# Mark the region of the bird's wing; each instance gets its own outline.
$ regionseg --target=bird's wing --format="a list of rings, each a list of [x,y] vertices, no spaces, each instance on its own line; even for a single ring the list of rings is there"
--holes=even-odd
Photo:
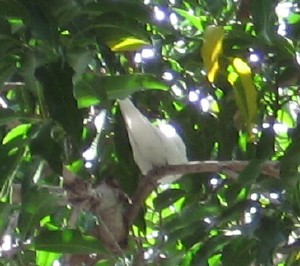
[[[151,124],[149,120],[134,106],[130,99],[127,98],[119,101],[121,111],[125,121],[130,143],[132,148],[134,159],[143,174],[146,174],[155,167],[164,166],[170,164],[181,164],[187,162],[186,151],[185,145],[180,137],[176,132],[171,136],[167,135],[157,127]]]

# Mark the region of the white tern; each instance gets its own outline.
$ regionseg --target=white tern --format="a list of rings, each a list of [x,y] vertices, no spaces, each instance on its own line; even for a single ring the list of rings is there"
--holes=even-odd
[[[184,143],[174,128],[169,125],[165,125],[160,127],[155,126],[137,109],[129,98],[123,100],[119,100],[120,109],[125,122],[129,138],[129,140],[133,153],[133,157],[142,174],[145,175],[154,168],[169,165],[183,164],[187,162],[186,147]],[[180,178],[180,175],[174,175],[170,176],[165,176],[157,182],[164,184],[173,182]],[[167,126],[168,131],[163,130],[163,126]]]

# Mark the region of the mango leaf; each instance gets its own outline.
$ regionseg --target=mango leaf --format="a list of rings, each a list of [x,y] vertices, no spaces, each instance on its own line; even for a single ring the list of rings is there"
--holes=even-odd
[[[25,113],[17,112],[14,111],[9,109],[2,109],[0,113],[0,126],[6,125],[12,123],[13,123],[19,120],[24,120],[34,122],[39,120],[38,118],[31,116]]]
[[[42,125],[41,125],[34,137],[32,139],[30,145],[31,153],[34,155],[38,155],[48,162],[50,166],[56,173],[61,174],[62,172],[62,150],[58,143],[54,140],[52,135],[51,132],[54,126],[53,122],[49,122]]]
[[[213,217],[217,216],[221,214],[222,208],[218,206],[208,203],[203,204],[197,203],[193,203],[188,206],[184,207],[180,212],[180,215],[176,214],[173,215],[164,219],[163,229],[165,229],[168,231],[172,231],[176,229],[183,228],[189,228],[192,223],[201,221],[202,220],[207,217]]]
[[[54,196],[55,195],[50,194],[48,190],[43,188],[39,189],[35,187],[31,187],[22,193],[22,204],[19,221],[18,226],[23,239],[26,239],[29,234],[34,230],[39,223],[42,218],[53,213],[57,208],[58,201],[58,197]]]
[[[251,70],[246,62],[239,58],[233,58],[233,64],[234,70],[228,76],[228,80],[232,85],[234,89],[235,97],[236,102],[242,116],[244,124],[245,124],[249,133],[250,133],[258,111],[257,100],[257,91],[253,82],[251,74]]]
[[[1,85],[6,81],[10,79],[11,77],[15,72],[17,68],[16,67],[14,64],[15,64],[15,60],[8,56],[4,56],[2,57],[1,57],[3,61],[1,65],[0,66],[0,83]]]
[[[30,28],[32,33],[35,37],[39,39],[48,41],[50,44],[57,45],[58,41],[58,27],[54,18],[49,10],[49,4],[46,2],[35,0],[21,0],[20,2],[23,4],[27,11],[27,15],[24,19],[26,25]]]
[[[11,204],[1,202],[0,205],[0,233],[2,236],[7,228],[8,222],[7,217],[11,217],[12,214],[14,210],[14,206]]]
[[[77,48],[78,49],[72,49],[72,50],[68,52],[68,62],[75,72],[75,74],[73,78],[74,82],[76,82],[86,70],[88,66],[89,62],[90,64],[93,59],[93,56],[91,52],[85,49],[81,49]]]
[[[260,175],[261,171],[261,166],[264,161],[265,160],[254,160],[249,162],[249,163],[240,174],[238,180],[225,191],[226,199],[229,204],[235,203],[245,199],[247,196],[248,190],[251,185],[255,182],[256,178]]]
[[[278,122],[283,124],[290,128],[291,128],[295,127],[295,123],[292,113],[291,115],[291,110],[287,106],[283,106],[282,109],[278,110],[277,118]]]
[[[184,18],[185,18],[195,27],[202,32],[204,30],[202,24],[201,18],[198,17],[200,16],[196,16],[191,14],[187,11],[177,8],[173,8],[174,11]]]
[[[300,14],[295,13],[291,12],[287,19],[288,24],[295,24],[300,22]]]
[[[185,196],[186,194],[187,193],[183,190],[179,189],[169,189],[165,191],[164,191],[157,196],[154,200],[154,206],[156,211],[160,211],[165,208],[166,208],[172,204],[179,199]]]
[[[234,239],[227,245],[226,245],[223,251],[222,255],[223,259],[222,261],[222,265],[227,266],[235,265],[246,266],[251,265],[255,257],[254,256],[255,241],[248,238],[242,237]]]
[[[41,250],[50,252],[65,253],[77,254],[96,253],[101,253],[105,252],[105,248],[103,246],[96,238],[89,236],[84,235],[80,232],[72,229],[60,231],[42,231],[39,235],[35,237],[33,241],[32,246],[35,250]]]
[[[27,134],[28,133],[30,128],[31,128],[31,124],[23,124],[19,125],[10,130],[6,135],[3,140],[3,144],[7,144],[8,143],[14,139],[20,137],[25,138]]]
[[[55,261],[59,259],[62,255],[58,253],[49,252],[43,251],[37,251],[36,256],[36,264],[40,266],[52,266],[54,262]]]
[[[137,38],[130,37],[122,39],[118,42],[109,42],[108,45],[112,51],[116,52],[133,51],[140,49],[146,45],[149,44],[145,41]]]
[[[272,261],[273,253],[276,248],[281,243],[287,241],[288,236],[288,232],[284,226],[284,220],[281,218],[275,216],[271,217],[265,216],[261,218],[258,228],[255,233],[255,237],[258,237],[259,239],[257,246],[257,252],[256,256],[257,258],[257,265],[272,265]]]
[[[296,189],[296,187],[298,191],[297,185],[299,181],[300,173],[299,175],[300,155],[300,124],[298,124],[296,128],[291,131],[291,140],[292,140],[286,150],[284,155],[281,159],[280,166],[280,174],[284,181],[284,183],[285,187],[289,187],[292,189]]]
[[[110,13],[106,13],[95,20],[91,28],[95,30],[97,34],[102,40],[106,42],[115,41],[123,37],[133,37],[145,40],[148,40],[148,33],[145,29],[145,26],[133,17],[121,14],[117,12],[112,12]]]
[[[134,74],[114,76],[106,76],[102,77],[91,74],[87,74],[83,76],[83,77],[75,86],[75,95],[79,103],[79,107],[87,107],[100,101],[102,101],[106,94],[109,99],[122,99],[127,97],[133,93],[145,89],[149,89],[168,90],[169,86],[165,83],[152,75],[146,74]]]
[[[198,251],[193,258],[193,264],[191,265],[207,265],[206,262],[209,257],[214,254],[221,251],[226,244],[232,239],[228,238],[230,237],[219,235],[212,237],[201,245],[200,249]]]
[[[105,13],[116,12],[118,12],[123,15],[127,16],[129,15],[140,21],[144,23],[148,23],[151,19],[152,14],[152,10],[147,6],[140,2],[125,1],[121,1],[101,0],[101,4],[93,2],[92,2],[85,7],[84,6],[83,12],[88,14],[89,15],[94,15],[98,16]]]
[[[268,44],[272,45],[272,40],[276,33],[277,27],[276,29],[277,16],[275,12],[277,1],[269,0],[259,1],[261,0],[251,0],[249,5],[251,14],[253,18],[252,20],[256,31],[257,35],[260,35],[265,39]]]
[[[83,119],[81,114],[77,106],[77,102],[73,94],[73,86],[72,79],[74,71],[70,66],[65,63],[60,61],[48,63],[37,68],[35,72],[35,76],[42,85],[44,92],[45,100],[48,107],[51,118],[59,122],[68,134],[73,137],[74,141],[80,142],[83,125]]]
[[[175,243],[179,240],[177,239],[181,239],[182,243],[188,248],[192,247],[194,244],[200,241],[205,237],[209,230],[209,228],[208,224],[202,221],[195,221],[191,223],[190,222],[188,226],[179,228],[169,232],[168,237],[168,243]]]
[[[27,139],[23,139],[23,138],[24,137],[20,136],[15,138],[8,143],[0,146],[0,162],[1,160],[0,169],[1,174],[0,179],[0,185],[1,189],[0,198],[1,198],[8,195],[10,188],[10,181],[11,183],[13,176],[14,178],[14,173],[24,154],[25,147],[24,149],[24,147],[27,143]]]
[[[203,44],[201,50],[201,55],[203,59],[203,61],[204,67],[207,72],[207,77],[210,82],[214,82],[216,78],[217,73],[219,69],[219,58],[223,51],[222,46],[225,33],[223,27],[219,26],[208,26],[205,30],[203,36]]]

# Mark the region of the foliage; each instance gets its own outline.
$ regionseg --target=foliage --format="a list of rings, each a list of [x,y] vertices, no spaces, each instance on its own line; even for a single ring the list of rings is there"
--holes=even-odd
[[[52,265],[55,261],[64,264],[67,256],[75,256],[80,264],[83,255],[94,254],[88,260],[96,265],[299,265],[299,245],[300,189],[299,179],[300,145],[298,116],[299,106],[299,52],[300,14],[298,1],[250,0],[183,1],[93,0],[0,0],[0,138],[0,181],[1,187],[0,230],[3,241],[9,236],[13,244],[8,248],[2,244],[0,262],[4,265]],[[109,252],[93,232],[95,217],[89,212],[81,212],[74,224],[70,223],[73,209],[49,188],[63,187],[62,175],[67,169],[86,181],[96,184],[111,176],[117,180],[122,190],[131,198],[136,192],[140,174],[133,160],[126,130],[116,101],[131,95],[138,108],[153,122],[160,119],[174,125],[186,144],[189,160],[244,160],[250,163],[240,174],[228,172],[188,174],[176,183],[161,187],[151,193],[130,229],[127,246],[121,255]],[[268,160],[280,161],[280,179],[260,173],[261,165]],[[105,118],[104,127],[95,126],[94,121],[99,113]],[[278,11],[282,1],[291,11],[282,17]],[[88,150],[94,153],[93,159],[85,159],[82,154]]]

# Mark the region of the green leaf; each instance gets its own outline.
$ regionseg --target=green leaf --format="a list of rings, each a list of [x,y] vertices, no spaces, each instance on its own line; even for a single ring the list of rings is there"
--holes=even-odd
[[[297,187],[297,183],[299,182],[300,173],[299,175],[300,155],[300,124],[298,124],[296,128],[291,131],[291,140],[292,140],[286,150],[284,155],[281,159],[280,166],[280,174],[283,179],[285,187],[289,187],[293,189]]]
[[[99,16],[95,17],[92,24],[89,24],[81,30],[87,34],[92,34],[98,36],[99,40],[100,40],[108,44],[112,42],[118,42],[125,38],[137,38],[143,40],[147,42],[149,41],[149,37],[148,33],[145,29],[145,26],[132,16],[126,16],[118,12],[109,12]],[[83,32],[75,32],[81,35]]]
[[[177,8],[173,8],[174,11],[180,15],[185,18],[194,26],[199,30],[202,32],[204,31],[201,18],[198,16],[192,15],[187,11]]]
[[[259,238],[257,249],[257,263],[260,265],[272,265],[272,261],[273,253],[274,249],[281,243],[286,242],[288,237],[288,233],[283,227],[283,220],[275,215],[271,218],[266,216],[260,220],[259,227],[256,231],[255,236]]]
[[[291,13],[288,17],[287,20],[288,24],[295,24],[300,22],[300,14],[295,13]]]
[[[24,18],[25,23],[30,28],[32,33],[36,38],[47,41],[53,45],[56,46],[58,42],[58,27],[54,18],[49,10],[49,3],[37,0],[20,0],[28,12]]]
[[[195,263],[191,265],[195,265],[196,261],[198,265],[206,265],[206,262],[209,257],[214,254],[221,251],[222,249],[231,239],[228,237],[220,235],[217,236],[211,237],[210,239],[203,243],[198,251],[193,258],[193,263]]]
[[[46,122],[39,127],[37,133],[35,133],[30,143],[30,148],[33,155],[38,155],[48,162],[50,166],[56,173],[61,174],[62,174],[62,149],[56,141],[54,140],[52,132],[55,127],[56,126],[52,123],[54,122]]]
[[[63,253],[78,254],[101,253],[105,252],[105,250],[101,243],[94,237],[84,235],[80,232],[76,230],[68,229],[69,230],[57,231],[42,231],[39,235],[35,237],[33,241],[32,246],[35,250],[41,250],[51,252]]]
[[[24,154],[24,147],[27,143],[27,139],[24,140],[21,136],[15,138],[5,145],[1,145],[0,148],[0,163],[1,161],[0,168],[1,175],[0,178],[0,184],[1,190],[0,197],[2,200],[2,197],[7,196],[10,191],[10,185],[14,177],[16,172],[15,172]]]
[[[0,126],[7,125],[11,123],[13,123],[19,120],[23,120],[32,122],[39,121],[39,119],[24,113],[15,112],[9,109],[2,109],[0,112]],[[25,135],[27,131],[25,126],[23,125],[27,125],[28,129],[30,127],[29,124],[23,124],[20,129],[19,126],[18,126],[11,130],[7,137],[6,141],[9,142],[12,137],[12,139],[14,138],[13,135],[15,134],[19,135],[22,130]],[[15,128],[19,128],[15,130]],[[22,128],[23,126],[23,130]]]
[[[207,217],[214,217],[220,215],[222,208],[219,206],[209,203],[202,204],[200,203],[194,203],[185,207],[180,211],[180,215],[176,214],[173,215],[165,219],[162,227],[169,231],[185,227],[190,228],[190,225],[194,222],[198,222],[202,220]]]
[[[58,121],[69,135],[72,136],[75,143],[80,143],[83,125],[83,121],[82,116],[77,106],[77,102],[73,94],[73,84],[72,79],[74,71],[67,64],[62,62],[59,59],[58,61],[43,65],[37,68],[35,72],[36,77],[42,85],[44,90],[44,94],[45,100],[51,116],[54,120]]]
[[[29,15],[29,13],[28,15],[26,9],[19,1],[13,0],[8,1],[4,0],[1,0],[0,3],[1,3],[0,16],[3,17],[7,18],[14,17],[28,17]]]
[[[3,140],[3,144],[7,144],[8,143],[14,139],[20,137],[24,138],[25,137],[26,137],[31,127],[31,124],[22,124],[20,125],[19,125],[10,130],[6,135]]]
[[[59,198],[51,194],[50,194],[48,190],[43,188],[39,189],[35,187],[31,187],[22,193],[22,203],[19,221],[18,225],[22,238],[25,239],[34,231],[39,224],[40,220],[44,217],[53,213],[57,208]]]
[[[246,198],[248,194],[248,190],[251,185],[255,182],[256,178],[260,175],[261,171],[261,166],[264,161],[265,160],[253,160],[248,163],[248,164],[240,174],[238,180],[226,190],[225,194],[226,196],[226,201],[230,204],[235,203]]]
[[[13,213],[14,207],[12,204],[4,203],[0,203],[0,233],[2,236],[7,228],[9,222],[7,218],[7,217],[11,217],[12,213]]]
[[[270,157],[274,154],[275,144],[275,133],[272,125],[268,128],[263,128],[261,131],[261,135],[259,143],[257,146],[257,152],[256,157],[257,159],[266,160],[270,159]]]
[[[246,266],[251,265],[255,257],[254,256],[255,241],[247,238],[241,237],[233,239],[227,244],[229,245],[226,245],[223,251],[222,256],[222,265],[227,266],[235,265]]]
[[[169,86],[165,83],[152,75],[144,74],[134,74],[114,76],[106,76],[102,77],[90,74],[86,74],[75,86],[75,94],[78,101],[80,107],[87,107],[100,101],[103,100],[105,93],[109,99],[122,99],[127,97],[133,93],[137,91],[151,89],[164,90],[168,90]]]
[[[178,200],[183,197],[186,196],[186,192],[184,190],[178,189],[170,189],[166,190],[161,193],[155,198],[153,203],[156,211],[160,211],[165,208],[166,208],[177,201]]]
[[[217,222],[219,225],[228,223],[230,221],[235,221],[240,219],[240,215],[251,208],[252,207],[258,208],[257,207],[258,203],[257,202],[246,199],[247,200],[238,199],[237,198],[235,203],[232,199],[231,205],[232,204],[228,209],[227,209],[218,217],[217,218]]]
[[[251,0],[250,3],[249,7],[250,5],[251,14],[254,18],[252,19],[257,35],[262,35],[265,40],[268,44],[272,44],[272,39],[274,35],[275,37],[276,31],[276,29],[277,17],[275,13],[276,1],[270,0],[266,0],[262,1],[258,0]]]
[[[58,260],[62,255],[62,254],[50,252],[42,251],[37,251],[36,258],[36,264],[39,266],[53,266],[54,261]]]
[[[91,52],[85,48],[84,49],[80,49],[78,48],[76,49],[72,49],[68,54],[68,61],[71,67],[74,69],[75,73],[75,74],[73,79],[75,83],[79,78],[80,80],[81,75],[87,70],[88,64],[90,64],[93,58]]]
[[[198,222],[189,223],[189,225],[175,230],[168,233],[168,243],[175,243],[180,239],[186,248],[190,248],[197,243],[201,242],[206,236],[209,232],[208,228],[209,228],[208,224],[202,221],[196,221]]]
[[[102,3],[101,4],[92,2],[92,3],[88,5],[84,8],[83,12],[88,14],[89,15],[100,15],[106,13],[114,12],[118,12],[123,15],[127,16],[129,15],[137,19],[142,22],[147,23],[151,20],[151,9],[145,5],[140,2],[124,1],[120,1],[116,2],[108,0],[104,0],[100,2]]]

